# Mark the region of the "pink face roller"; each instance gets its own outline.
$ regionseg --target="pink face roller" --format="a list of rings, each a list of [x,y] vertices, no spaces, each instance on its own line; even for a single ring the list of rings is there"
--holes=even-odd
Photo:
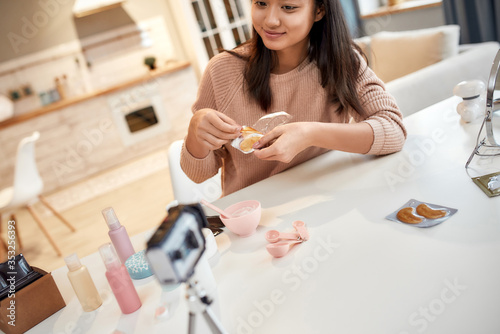
[[[283,233],[276,230],[270,230],[266,232],[265,237],[267,241],[271,243],[275,243],[281,240],[282,239],[297,240],[301,239],[299,233]]]
[[[292,224],[297,231],[303,241],[306,241],[310,238],[309,233],[306,227],[305,228],[305,223],[302,221],[297,221],[299,220],[295,221]]]
[[[273,257],[278,258],[282,257],[287,254],[290,249],[294,244],[300,243],[303,241],[301,240],[298,240],[294,241],[280,242],[268,244],[266,247],[267,250]]]

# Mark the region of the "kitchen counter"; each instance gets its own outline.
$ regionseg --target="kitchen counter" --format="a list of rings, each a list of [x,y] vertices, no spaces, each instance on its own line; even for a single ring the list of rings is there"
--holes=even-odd
[[[166,66],[151,71],[145,75],[104,89],[100,89],[86,94],[61,100],[42,107],[27,113],[12,117],[4,121],[0,122],[0,130],[9,126],[20,123],[25,121],[72,105],[78,103],[103,95],[107,94],[129,87],[133,86],[154,78],[160,77],[166,74],[184,69],[190,66],[190,63],[185,61],[171,61]]]

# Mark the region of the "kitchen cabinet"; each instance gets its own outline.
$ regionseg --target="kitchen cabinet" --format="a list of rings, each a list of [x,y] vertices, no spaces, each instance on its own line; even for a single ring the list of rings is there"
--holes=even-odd
[[[189,62],[181,61],[172,61],[166,65],[153,71],[148,72],[146,75],[131,79],[109,87],[100,89],[93,90],[87,93],[61,100],[41,107],[29,112],[0,121],[0,130],[19,123],[71,106],[75,104],[89,100],[100,96],[109,94],[129,87],[143,84],[148,80],[155,80],[160,77],[169,73],[179,71],[191,66]]]

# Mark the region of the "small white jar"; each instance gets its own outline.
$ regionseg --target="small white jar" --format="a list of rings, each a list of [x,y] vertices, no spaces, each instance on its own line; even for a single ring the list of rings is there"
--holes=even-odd
[[[486,87],[485,83],[480,80],[473,80],[469,81],[463,81],[456,85],[453,90],[453,95],[460,97],[464,100],[457,105],[457,112],[461,117],[463,121],[467,123],[473,121],[480,116],[484,114],[485,110],[485,100],[484,95]]]

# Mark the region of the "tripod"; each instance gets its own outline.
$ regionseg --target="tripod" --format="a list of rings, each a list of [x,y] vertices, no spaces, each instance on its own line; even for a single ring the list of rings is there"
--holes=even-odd
[[[196,314],[201,312],[212,333],[219,334],[227,334],[218,320],[210,307],[212,300],[198,282],[191,277],[186,283],[187,285],[186,294],[186,298],[189,305],[189,313],[188,334],[195,334]]]

